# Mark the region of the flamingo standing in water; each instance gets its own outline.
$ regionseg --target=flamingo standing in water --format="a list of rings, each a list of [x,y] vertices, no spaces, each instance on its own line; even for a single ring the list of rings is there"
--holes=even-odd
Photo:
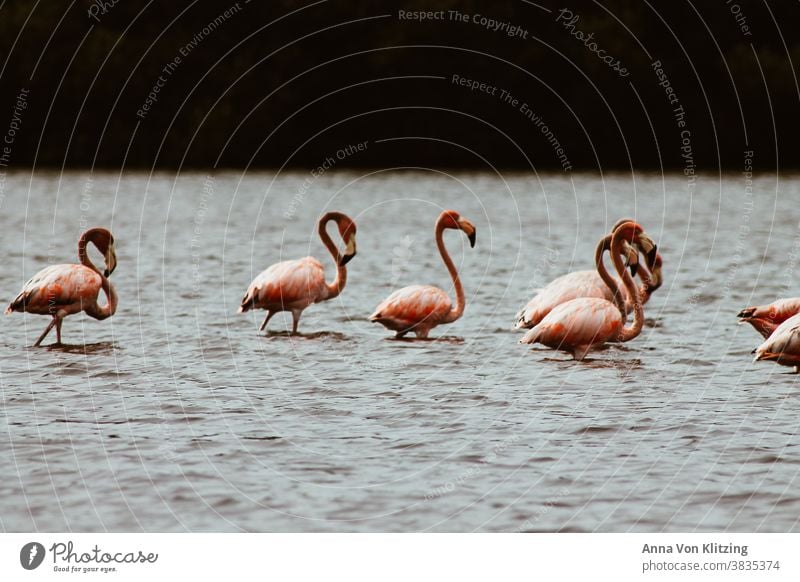
[[[583,270],[570,273],[557,278],[540,290],[517,315],[516,329],[528,329],[534,327],[556,306],[579,297],[593,297],[614,301],[612,291],[599,275],[598,270]],[[662,256],[656,251],[647,257],[647,269],[638,263],[638,251],[634,248],[623,244],[629,264],[636,265],[642,284],[638,291],[639,296],[643,304],[649,300],[653,292],[661,286],[663,280],[662,273]],[[623,288],[625,300],[625,313],[630,313],[633,305],[627,290]],[[611,234],[602,239],[603,249],[610,249]],[[612,229],[612,233],[622,223],[635,221],[624,219],[617,222]]]
[[[740,311],[737,316],[740,324],[747,323],[751,324],[765,339],[770,337],[783,322],[800,312],[800,298],[789,298],[780,300],[766,305],[749,307]]]
[[[403,288],[394,292],[378,306],[370,317],[370,321],[379,323],[396,333],[398,339],[410,332],[414,332],[417,338],[426,338],[433,327],[441,324],[452,323],[462,316],[465,306],[465,294],[457,270],[444,245],[443,232],[447,229],[461,229],[467,236],[471,247],[475,246],[476,228],[470,221],[451,210],[444,210],[435,223],[435,238],[438,249],[452,279],[456,295],[456,304],[454,308],[448,294],[438,287],[426,285],[414,285]]]
[[[599,241],[596,253],[596,264],[599,275],[611,289],[614,303],[604,299],[593,297],[576,298],[557,306],[521,339],[519,343],[540,343],[552,348],[570,352],[577,361],[583,359],[589,350],[608,341],[629,341],[639,335],[644,321],[644,312],[640,295],[632,278],[625,269],[622,258],[626,254],[622,243],[627,240],[649,255],[655,253],[656,245],[635,222],[627,222],[618,226],[613,233],[611,244],[612,261],[633,302],[634,320],[632,326],[626,326],[625,304],[616,279],[607,272],[603,264],[604,240]]]
[[[108,278],[116,267],[116,259],[113,234],[105,228],[92,228],[83,233],[78,240],[78,256],[81,264],[63,264],[50,266],[40,271],[25,284],[21,292],[8,306],[4,313],[23,312],[52,316],[52,319],[34,345],[38,347],[55,325],[57,335],[57,345],[61,345],[61,329],[63,320],[66,316],[83,311],[95,319],[102,320],[114,315],[117,307],[118,297]],[[103,254],[106,268],[103,273],[90,261],[85,246],[90,242]],[[97,301],[101,288],[106,296],[107,301],[105,306],[100,306]]]
[[[321,240],[333,257],[337,268],[336,277],[330,285],[326,283],[323,265],[314,257],[308,257],[276,263],[259,274],[251,283],[242,299],[238,312],[244,313],[254,308],[266,309],[267,314],[259,330],[264,330],[273,315],[281,311],[291,311],[293,319],[292,334],[296,334],[301,314],[309,305],[337,297],[345,287],[347,276],[346,265],[356,254],[356,226],[353,220],[344,214],[337,212],[329,212],[319,219],[318,230]],[[345,252],[341,254],[327,232],[326,227],[331,220],[335,222],[346,245]]]
[[[795,367],[795,373],[800,373],[800,314],[796,314],[783,321],[760,346],[753,351],[756,355],[753,361],[773,361],[780,365]]]

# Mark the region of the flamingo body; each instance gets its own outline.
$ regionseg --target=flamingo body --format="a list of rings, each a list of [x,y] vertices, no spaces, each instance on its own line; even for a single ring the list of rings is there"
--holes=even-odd
[[[578,298],[598,298],[613,302],[613,293],[595,270],[585,270],[572,272],[557,278],[539,291],[518,314],[517,328],[531,328],[539,324],[556,306]],[[627,309],[630,310],[630,300],[626,291],[624,293]]]
[[[789,298],[776,301],[770,304],[759,306],[748,307],[739,312],[740,323],[750,323],[765,339],[770,337],[782,323],[800,312],[800,298]]]
[[[49,315],[59,310],[65,310],[69,314],[77,313],[84,310],[84,306],[97,302],[97,298],[102,287],[102,279],[100,275],[86,266],[78,264],[62,264],[48,267],[42,270],[26,282],[18,296],[14,299],[8,307],[5,313],[18,312],[25,312],[44,315]]]
[[[377,307],[375,311],[370,317],[370,321],[379,323],[400,335],[413,331],[418,338],[426,338],[431,328],[443,323],[447,323],[452,309],[452,303],[447,293],[438,287],[426,285],[412,285],[395,291]]]
[[[524,335],[519,343],[540,343],[548,347],[569,352],[578,360],[582,359],[592,347],[612,340],[616,338],[624,323],[622,315],[616,305],[605,299],[593,297],[580,297],[555,306],[541,321]]]
[[[800,313],[787,319],[777,327],[774,331],[755,351],[756,356],[754,361],[764,360],[772,361],[785,366],[795,366],[795,372],[800,371]]]
[[[308,256],[302,259],[285,261],[272,265],[257,276],[250,285],[242,301],[240,312],[245,312],[253,308],[262,308],[273,312],[303,310],[314,303],[327,299],[328,295],[323,266],[316,258]]]

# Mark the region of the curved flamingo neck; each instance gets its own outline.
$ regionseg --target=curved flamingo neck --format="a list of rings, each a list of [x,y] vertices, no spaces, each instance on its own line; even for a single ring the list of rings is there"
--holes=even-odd
[[[88,236],[89,230],[81,235],[78,241],[78,255],[80,263],[97,273],[103,276],[101,272],[92,262],[87,253],[87,245],[92,239]]]
[[[623,236],[621,232],[631,232],[632,229],[623,228],[623,230],[618,229],[615,233],[612,239],[611,250],[612,261],[626,288],[633,303],[634,318],[633,323],[629,326],[625,324],[620,331],[618,337],[618,341],[625,342],[637,337],[641,331],[644,323],[644,315],[643,306],[639,291],[633,279],[626,270],[621,257],[622,251],[622,242]]]
[[[105,319],[115,314],[118,303],[118,298],[115,289],[108,279],[104,275],[100,274],[101,280],[101,287],[106,296],[107,301],[105,306],[100,306],[95,299],[94,304],[87,306],[85,310],[87,314],[96,319],[100,320]]]
[[[649,298],[652,292],[651,287],[652,282],[651,275],[647,268],[642,264],[640,264],[638,270],[638,275],[642,282],[642,284],[639,290],[639,296],[642,303],[646,302]]]
[[[598,242],[595,253],[595,257],[596,267],[599,275],[612,292],[613,300],[623,317],[627,312],[625,301],[617,280],[609,274],[605,266],[603,259],[604,252],[610,248],[612,239],[611,235],[607,235]]]
[[[321,218],[318,224],[318,230],[320,238],[325,246],[333,257],[336,267],[336,276],[332,283],[325,283],[327,290],[327,298],[333,298],[339,295],[345,287],[347,279],[347,274],[346,267],[341,264],[341,256],[338,249],[328,233],[326,228],[328,222],[336,219],[327,215]]]
[[[438,220],[435,229],[435,235],[437,247],[451,277],[455,289],[456,297],[456,303],[455,307],[451,309],[446,319],[447,324],[461,318],[465,308],[465,296],[458,272],[444,244],[443,237],[443,233],[445,229],[443,222]]]

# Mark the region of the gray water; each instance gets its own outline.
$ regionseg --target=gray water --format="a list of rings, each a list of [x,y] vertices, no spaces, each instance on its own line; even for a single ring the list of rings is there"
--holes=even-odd
[[[750,361],[760,336],[735,322],[741,307],[798,294],[800,178],[792,176],[756,178],[751,195],[742,175],[701,176],[691,193],[683,175],[503,174],[395,171],[391,172],[264,173],[172,174],[9,174],[0,199],[0,298],[10,301],[26,279],[51,262],[76,262],[76,238],[85,226],[110,225],[117,241],[118,267],[111,279],[121,297],[117,314],[104,322],[76,314],[64,321],[64,347],[31,348],[48,318],[18,314],[1,319],[0,529],[55,531],[793,531],[800,530],[800,439],[797,419],[800,385],[788,368]],[[569,270],[591,268],[594,244],[618,218],[636,217],[661,247],[666,282],[646,307],[648,326],[634,342],[598,351],[582,362],[544,348],[518,345],[513,316],[535,289]],[[342,210],[357,220],[359,254],[349,265],[349,284],[340,298],[308,308],[300,322],[301,337],[287,337],[288,314],[273,317],[268,335],[258,332],[263,313],[236,314],[240,297],[255,274],[279,260],[314,254],[332,275],[332,264],[315,233],[317,218],[326,210]],[[434,341],[393,341],[390,332],[366,320],[374,307],[394,289],[419,282],[452,287],[433,244],[433,224],[441,208],[454,208],[477,225],[477,246],[471,250],[460,232],[445,235],[467,290],[467,309],[461,321],[433,330]]]

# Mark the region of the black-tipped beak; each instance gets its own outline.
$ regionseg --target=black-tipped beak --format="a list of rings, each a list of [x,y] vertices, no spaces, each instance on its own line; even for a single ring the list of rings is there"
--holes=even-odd
[[[631,276],[634,277],[637,275],[638,271],[638,263],[634,263],[629,265],[630,273],[631,271]]]
[[[647,253],[647,264],[650,269],[654,268],[657,255],[658,246],[654,245],[652,249]]]
[[[104,272],[104,277],[108,278],[110,276],[111,272],[109,269],[105,269]]]
[[[346,265],[352,258],[356,256],[356,255],[355,251],[354,253],[346,255],[342,255],[339,264],[342,266]]]
[[[473,231],[472,233],[468,235],[468,239],[470,243],[471,248],[474,248],[476,240],[476,231]]]

